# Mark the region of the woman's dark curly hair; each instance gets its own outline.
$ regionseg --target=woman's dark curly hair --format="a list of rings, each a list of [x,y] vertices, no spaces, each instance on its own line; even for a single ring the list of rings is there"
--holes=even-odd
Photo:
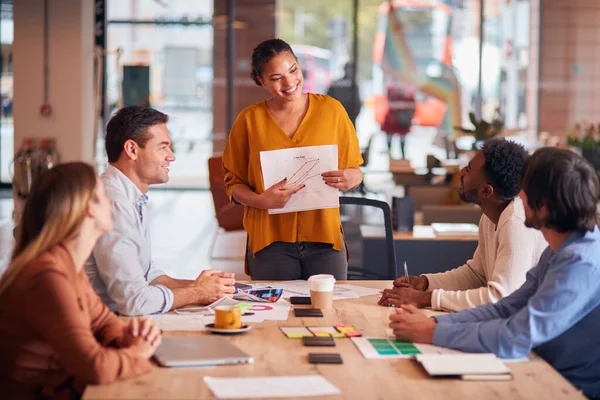
[[[499,197],[506,200],[510,200],[516,197],[520,190],[521,179],[524,165],[528,155],[523,146],[517,143],[500,138],[501,139],[493,139],[485,143],[482,148],[482,152],[485,159],[484,169],[495,191]]]
[[[262,70],[265,64],[269,62],[273,58],[283,52],[290,52],[296,59],[296,57],[290,45],[281,39],[275,38],[264,41],[254,48],[252,55],[251,68],[252,66],[251,77],[258,86],[263,86],[258,78],[262,76]]]

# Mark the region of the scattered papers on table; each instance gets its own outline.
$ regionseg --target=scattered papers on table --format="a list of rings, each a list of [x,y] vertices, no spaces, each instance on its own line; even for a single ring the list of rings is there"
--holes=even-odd
[[[337,145],[318,146],[300,147],[260,152],[260,159],[264,186],[265,190],[287,177],[285,187],[292,188],[302,185],[307,186],[292,196],[286,205],[280,209],[269,209],[268,214],[276,214],[339,207],[339,191],[335,188],[328,186],[320,175],[325,172],[338,170],[338,150]]]
[[[239,378],[218,378],[206,376],[204,380],[211,391],[216,398],[223,399],[260,398],[293,397],[309,397],[318,396],[337,395],[341,394],[340,390],[323,377],[318,375],[312,375],[308,376],[257,377]]]
[[[245,290],[241,290],[234,294],[233,297],[235,300],[242,301],[261,302],[274,303],[278,301],[281,297],[283,293],[283,289],[279,288],[256,288]]]
[[[333,298],[335,300],[355,298],[372,295],[380,295],[382,291],[378,289],[369,288],[350,284],[335,284]],[[292,281],[277,282],[277,286],[284,290],[282,297],[287,298],[294,296],[310,296],[310,292],[308,282],[303,280],[296,280]]]
[[[214,321],[214,317],[209,317],[201,315],[188,315],[166,314],[159,314],[155,315],[150,315],[146,318],[152,319],[162,331],[201,331],[205,330],[205,325]]]
[[[266,302],[259,302],[261,303],[238,301],[228,297],[224,297],[207,306],[201,307],[187,307],[175,310],[175,313],[181,316],[187,316],[192,315],[209,317],[206,323],[213,323],[214,315],[214,308],[218,306],[234,306],[240,308],[242,312],[242,323],[259,323],[265,320],[287,320],[289,315],[289,311],[291,307],[290,303],[282,299],[274,303]]]

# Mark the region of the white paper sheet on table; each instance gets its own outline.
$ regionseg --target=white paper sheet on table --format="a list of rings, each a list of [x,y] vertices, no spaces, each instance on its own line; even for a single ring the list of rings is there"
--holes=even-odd
[[[208,323],[212,322],[214,318],[214,308],[219,305],[234,306],[241,303],[245,303],[246,307],[242,308],[242,313],[253,313],[253,315],[242,316],[242,323],[259,323],[265,320],[287,320],[291,306],[288,301],[281,299],[274,303],[262,302],[242,302],[226,297],[224,297],[209,305],[204,307],[187,307],[175,310],[179,317],[200,316],[205,317]]]
[[[323,172],[338,170],[338,150],[337,145],[326,145],[322,146],[312,146],[260,152],[260,158],[265,190],[287,177],[286,187],[295,187],[299,185],[306,185],[306,187],[292,197],[283,209],[268,209],[269,214],[273,214],[339,207],[339,191],[325,184],[321,176]]]
[[[245,311],[255,314],[250,316],[242,316],[242,322],[248,322],[252,323],[261,322],[265,320],[280,320],[284,321],[288,319],[289,313],[291,307],[290,303],[283,299],[281,299],[275,303],[247,303],[253,307]]]
[[[341,394],[340,390],[323,377],[318,375],[310,376],[293,376],[271,377],[231,378],[226,378],[204,377],[205,382],[215,397],[222,399],[261,398],[292,397],[309,397],[318,396],[337,395]]]
[[[204,331],[206,324],[213,322],[214,318],[213,316],[194,315],[159,314],[157,315],[151,315],[146,318],[153,319],[159,328],[164,331]]]
[[[333,300],[347,299],[373,295],[380,295],[382,290],[347,284],[336,284],[334,288]],[[303,280],[291,281],[277,282],[277,287],[285,289],[282,297],[287,298],[294,296],[310,296],[310,292],[308,282]]]

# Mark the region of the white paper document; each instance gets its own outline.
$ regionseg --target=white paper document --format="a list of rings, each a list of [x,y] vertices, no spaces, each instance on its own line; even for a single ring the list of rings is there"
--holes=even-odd
[[[201,315],[189,315],[160,314],[156,315],[150,315],[146,317],[153,320],[161,330],[166,331],[205,331],[205,325],[214,321],[214,316],[209,317]]]
[[[226,378],[204,377],[205,382],[215,397],[221,399],[264,398],[293,397],[311,397],[318,396],[337,395],[341,394],[340,390],[323,377],[318,375],[310,376],[293,376],[271,377],[231,378]]]
[[[333,300],[347,299],[373,295],[380,295],[382,290],[347,284],[335,284],[334,289]],[[310,296],[310,290],[308,285],[308,281],[302,280],[291,281],[277,282],[277,287],[284,289],[282,297],[287,298],[294,296]]]
[[[338,152],[337,145],[325,145],[323,146],[312,146],[260,152],[260,157],[263,180],[265,190],[287,177],[286,187],[295,187],[301,185],[307,186],[293,196],[283,209],[268,209],[269,214],[274,214],[339,207],[339,191],[327,185],[321,177],[321,173],[338,170]]]

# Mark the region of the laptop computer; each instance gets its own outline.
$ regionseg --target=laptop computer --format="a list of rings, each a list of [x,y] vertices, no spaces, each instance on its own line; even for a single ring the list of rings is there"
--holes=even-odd
[[[162,342],[155,352],[154,356],[160,365],[167,367],[181,367],[204,366],[253,363],[253,358],[239,349],[224,338],[216,336],[168,336],[162,338]]]

